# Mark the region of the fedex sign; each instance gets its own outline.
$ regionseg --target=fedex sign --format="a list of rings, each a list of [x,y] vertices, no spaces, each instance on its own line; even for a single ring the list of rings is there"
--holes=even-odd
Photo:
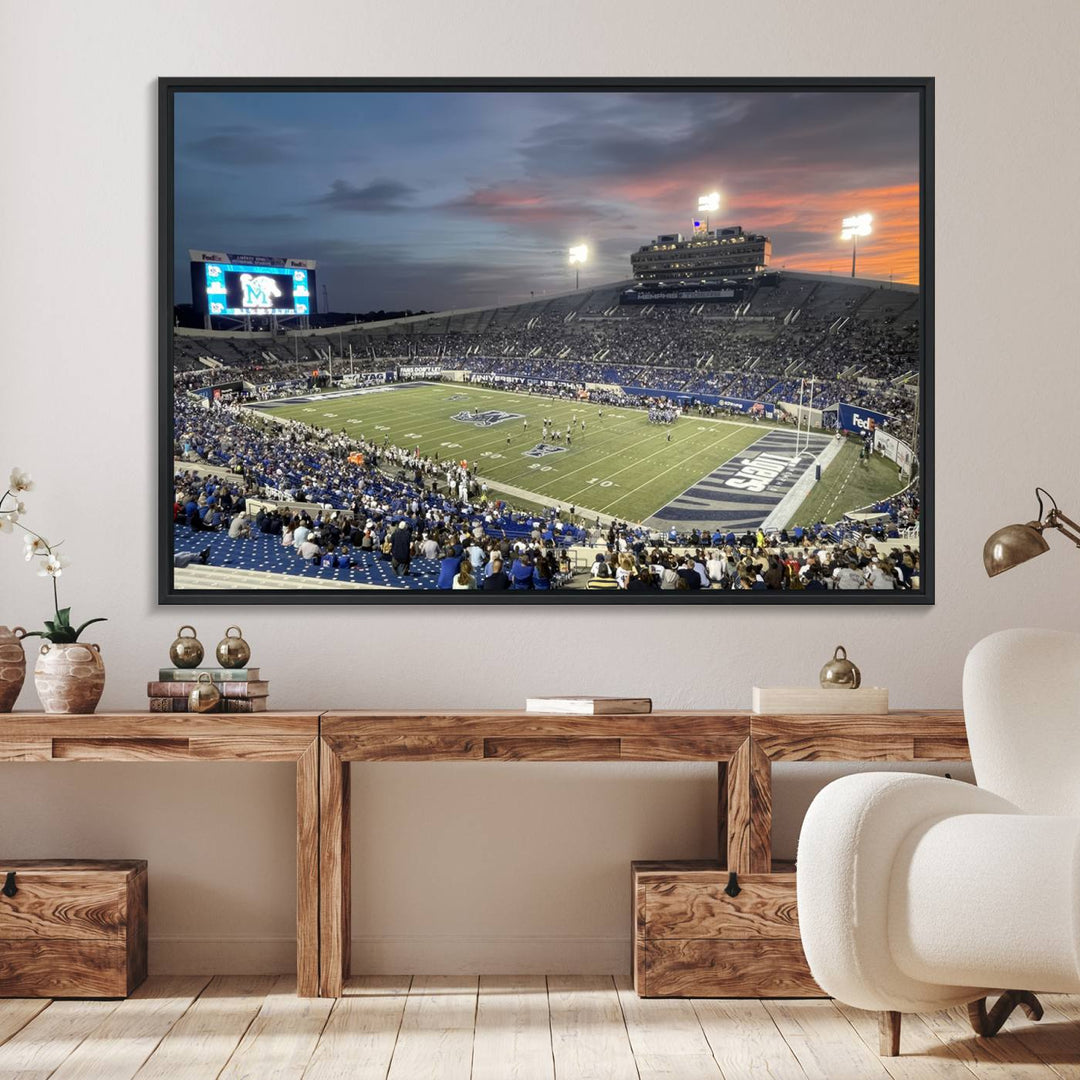
[[[837,408],[837,414],[838,425],[841,429],[862,434],[872,434],[877,428],[887,426],[892,417],[877,411],[851,405],[847,403],[838,403]]]

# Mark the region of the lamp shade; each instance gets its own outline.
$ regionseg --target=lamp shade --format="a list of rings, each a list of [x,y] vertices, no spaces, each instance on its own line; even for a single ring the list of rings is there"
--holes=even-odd
[[[992,534],[985,543],[983,553],[984,566],[988,575],[992,577],[1049,550],[1049,546],[1042,534],[1042,528],[1038,522],[1030,522],[1026,524],[1014,524],[1003,527]]]

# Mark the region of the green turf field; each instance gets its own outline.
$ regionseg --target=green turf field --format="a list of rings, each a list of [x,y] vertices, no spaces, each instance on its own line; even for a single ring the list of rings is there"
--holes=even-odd
[[[603,407],[602,420],[595,405],[456,384],[421,385],[272,407],[262,410],[370,440],[437,455],[442,460],[466,460],[480,477],[547,499],[553,499],[639,523],[772,429],[772,425],[682,417],[672,426],[649,424],[644,410]],[[547,416],[564,434],[573,418],[572,446],[560,452],[534,459],[524,455],[541,441],[542,420]],[[477,413],[493,410],[522,415],[485,427],[451,418],[462,410]],[[523,499],[508,492],[506,501],[521,504]]]
[[[819,521],[834,522],[846,512],[864,507],[887,498],[903,488],[905,481],[901,480],[895,463],[877,454],[868,459],[860,459],[860,443],[853,439],[847,441],[815,486],[787,523],[788,527],[798,525],[808,526]]]

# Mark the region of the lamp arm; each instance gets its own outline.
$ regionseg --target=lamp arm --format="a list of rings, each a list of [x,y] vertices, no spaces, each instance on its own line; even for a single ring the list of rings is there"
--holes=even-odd
[[[1071,519],[1055,507],[1048,516],[1046,524],[1058,530],[1078,547],[1080,547],[1080,525]]]

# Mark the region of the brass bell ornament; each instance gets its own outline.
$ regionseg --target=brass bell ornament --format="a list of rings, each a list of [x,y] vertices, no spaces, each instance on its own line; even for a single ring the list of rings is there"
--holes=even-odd
[[[833,658],[824,665],[820,673],[820,683],[823,688],[852,689],[858,689],[861,683],[861,673],[859,669],[847,656],[846,649],[841,645],[836,647]]]
[[[189,711],[197,713],[204,713],[216,710],[221,700],[221,695],[208,672],[201,672],[188,695],[188,705]]]
[[[216,656],[221,667],[233,669],[244,667],[250,658],[251,650],[248,644],[243,638],[241,629],[236,626],[229,626],[225,632],[225,636],[216,648]],[[231,636],[234,630],[236,636]]]
[[[197,638],[195,628],[188,624],[179,628],[176,638],[170,647],[169,654],[174,665],[179,668],[195,668],[202,662],[204,655],[204,647]],[[184,636],[184,631],[191,631],[189,636]]]

